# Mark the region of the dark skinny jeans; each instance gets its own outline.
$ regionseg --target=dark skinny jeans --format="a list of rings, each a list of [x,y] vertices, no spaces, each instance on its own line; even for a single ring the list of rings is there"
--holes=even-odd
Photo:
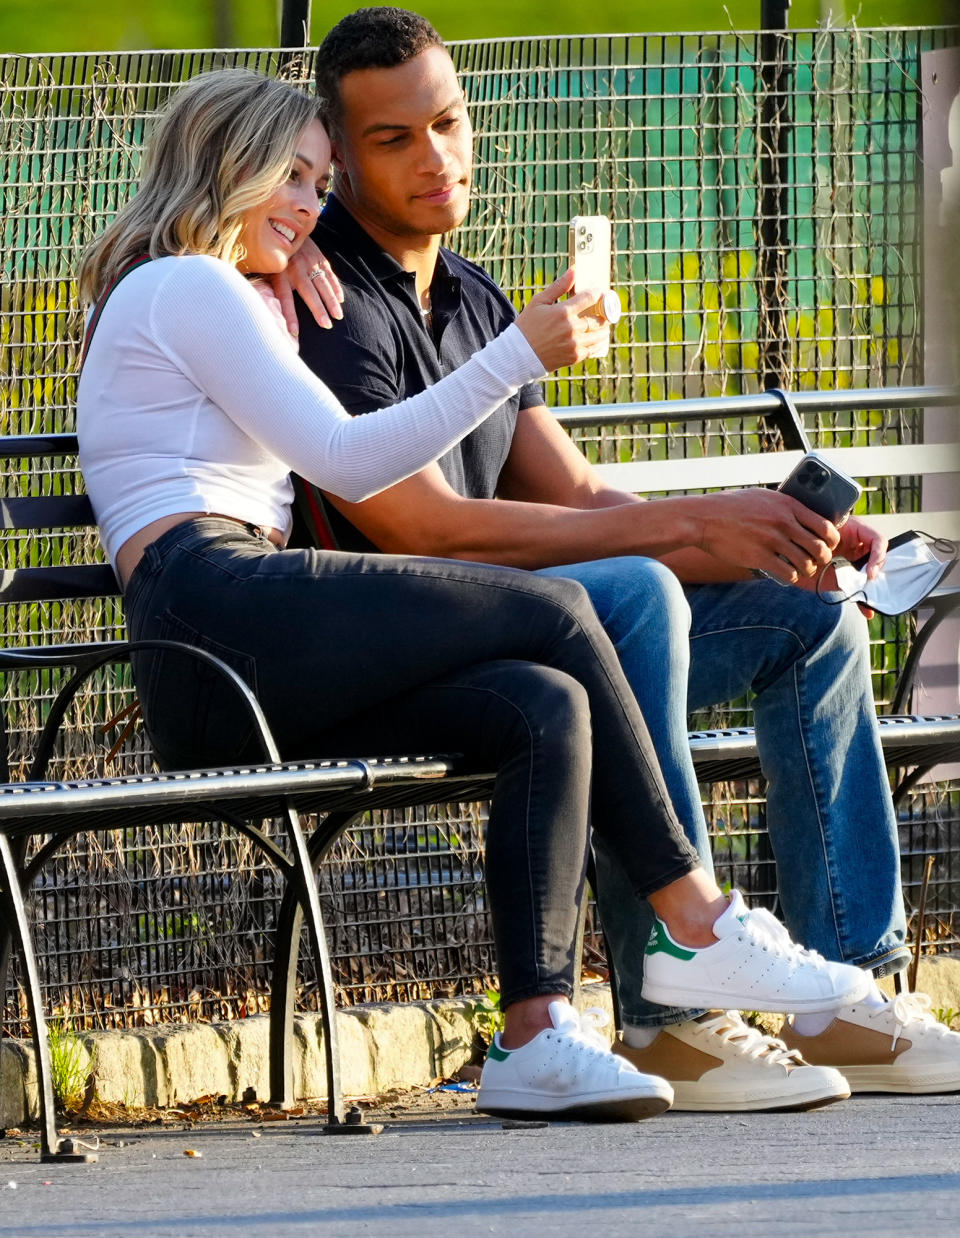
[[[211,516],[177,525],[148,547],[125,592],[130,637],[181,640],[208,649],[234,667],[257,694],[285,759],[393,755],[414,751],[463,753],[472,767],[497,772],[486,840],[485,872],[498,956],[503,1005],[537,995],[572,992],[575,927],[590,821],[642,897],[698,867],[698,858],[675,818],[642,717],[584,589],[576,582],[481,564],[316,550],[277,550],[255,529]],[[187,768],[262,759],[233,693],[180,654],[139,654],[133,667],[147,727],[160,761],[171,767]]]

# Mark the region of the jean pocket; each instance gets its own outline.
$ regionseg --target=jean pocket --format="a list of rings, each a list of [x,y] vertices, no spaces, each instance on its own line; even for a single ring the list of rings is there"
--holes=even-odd
[[[160,763],[169,768],[195,768],[269,759],[256,740],[256,726],[237,688],[217,668],[186,651],[162,650],[134,655],[134,671],[147,729]],[[256,694],[256,662],[252,655],[229,647],[190,626],[166,610],[152,626],[152,638],[179,642],[215,656],[235,671]]]

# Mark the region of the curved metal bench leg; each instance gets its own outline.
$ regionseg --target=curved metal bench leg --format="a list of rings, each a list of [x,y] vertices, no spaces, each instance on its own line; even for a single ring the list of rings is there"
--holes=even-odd
[[[294,1011],[300,934],[302,929],[303,915],[300,902],[289,885],[283,896],[278,912],[269,1023],[270,1104],[287,1107],[294,1102],[293,1039]]]
[[[13,927],[12,919],[0,914],[0,1022],[2,1022],[2,1015],[11,958],[12,957]],[[9,851],[14,870],[12,876],[5,871],[0,881],[0,899],[2,899],[6,881],[19,881],[19,875],[22,871],[26,845],[26,840],[8,841]]]
[[[323,1021],[328,1103],[328,1130],[364,1130],[355,1122],[347,1122],[341,1090],[339,1050],[336,1025],[336,1004],[330,956],[322,921],[315,871],[328,847],[361,814],[354,811],[329,814],[306,844],[297,821],[297,830],[302,846],[296,871],[291,875],[278,912],[269,1033],[271,1103],[288,1104],[293,1101],[293,1026],[299,944],[305,909],[309,910],[308,925],[318,973],[320,1005]],[[299,851],[291,835],[291,848]]]
[[[909,792],[935,767],[936,763],[928,763],[914,768],[899,781],[892,793],[893,804],[898,808]]]
[[[8,838],[0,833],[0,897],[10,933],[18,946],[24,973],[29,1015],[33,1031],[38,1081],[41,1131],[41,1161],[89,1163],[98,1159],[95,1153],[75,1153],[72,1141],[59,1139],[57,1134],[51,1060],[38,971],[18,876],[18,866]]]

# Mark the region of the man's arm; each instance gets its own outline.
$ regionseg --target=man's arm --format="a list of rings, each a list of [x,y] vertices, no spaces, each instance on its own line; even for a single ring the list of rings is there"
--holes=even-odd
[[[812,573],[828,559],[838,534],[831,524],[786,496],[762,489],[645,502],[605,485],[545,407],[522,409],[497,500],[467,499],[455,493],[435,466],[361,504],[335,504],[374,544],[389,552],[434,555],[534,568],[626,554],[643,554],[664,559],[684,579],[692,581],[726,580],[744,577],[750,567],[760,567],[785,580]]]

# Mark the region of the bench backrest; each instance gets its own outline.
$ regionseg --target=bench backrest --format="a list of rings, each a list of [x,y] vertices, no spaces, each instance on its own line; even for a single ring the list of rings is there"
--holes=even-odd
[[[39,465],[47,476],[70,477],[76,470],[63,467],[73,463],[78,448],[75,434],[0,438],[0,461],[21,461],[24,473],[4,469],[5,488],[11,489],[11,479],[23,478],[27,492],[0,495],[0,528],[5,536],[25,535],[27,539],[39,536],[44,544],[24,555],[22,539],[16,561],[5,565],[0,578],[0,604],[119,596],[119,585],[110,565],[92,560],[99,556],[95,548],[83,545],[82,534],[96,535],[96,523],[88,497],[80,491],[69,493],[31,493],[36,487],[30,484]]]
[[[606,480],[618,489],[646,496],[781,483],[803,453],[779,397],[770,394],[697,400],[568,408],[557,412],[558,420],[569,430],[627,425],[646,427],[721,422],[748,414],[762,418],[777,433],[786,450],[722,452],[723,434],[714,435],[715,450],[678,458],[658,458],[600,461],[597,466]],[[923,480],[960,474],[960,426],[955,443],[908,443],[867,441],[847,446],[816,446],[816,450],[839,469],[863,482],[865,493],[861,508],[888,537],[918,526],[931,535],[960,540],[960,488],[953,488],[955,503],[948,507],[928,505]],[[799,412],[909,408],[960,407],[960,390],[934,387],[802,393],[792,396]],[[910,496],[901,510],[888,510],[902,493]],[[871,435],[861,431],[856,437],[869,440]],[[939,496],[951,488],[936,487]]]

